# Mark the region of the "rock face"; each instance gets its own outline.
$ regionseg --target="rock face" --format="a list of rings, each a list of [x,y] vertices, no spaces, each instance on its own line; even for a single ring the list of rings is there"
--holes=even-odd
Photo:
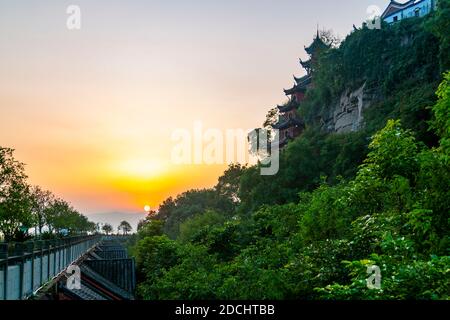
[[[362,128],[364,124],[363,120],[363,110],[369,107],[376,99],[377,95],[367,89],[365,82],[362,86],[352,91],[348,89],[342,93],[340,98],[330,109],[330,113],[327,119],[322,121],[323,126],[330,132],[341,133],[352,132],[357,131]]]

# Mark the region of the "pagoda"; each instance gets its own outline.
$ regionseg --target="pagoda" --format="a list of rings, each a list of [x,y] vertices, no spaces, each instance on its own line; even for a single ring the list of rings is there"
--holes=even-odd
[[[305,50],[309,56],[309,60],[305,61],[300,60],[300,64],[306,72],[305,76],[299,78],[294,76],[295,85],[289,89],[285,89],[284,92],[289,98],[288,102],[281,106],[277,106],[279,113],[279,121],[271,127],[279,130],[279,147],[282,148],[291,140],[300,135],[303,131],[305,126],[303,121],[296,112],[304,100],[307,90],[313,86],[313,79],[314,67],[317,66],[318,58],[321,52],[329,48],[329,46],[324,43],[317,30],[317,34],[312,43],[309,47],[305,47]]]

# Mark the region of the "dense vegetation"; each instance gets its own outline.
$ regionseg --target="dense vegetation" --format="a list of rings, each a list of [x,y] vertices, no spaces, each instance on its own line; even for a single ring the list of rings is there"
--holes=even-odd
[[[53,195],[50,191],[46,191],[37,186],[29,186],[23,164],[15,159],[13,153],[12,149],[0,147],[0,239],[7,241],[23,241],[31,238],[29,231],[31,228],[35,228],[35,234],[41,238],[46,239],[62,235],[70,235],[81,234],[95,231],[97,227],[95,223],[89,221],[86,217],[75,210],[68,202]]]
[[[153,212],[141,223],[130,248],[137,261],[140,298],[148,299],[449,299],[450,285],[449,265],[450,153],[450,72],[442,79],[442,71],[448,70],[449,26],[450,1],[440,1],[440,10],[425,19],[412,19],[377,30],[362,29],[352,32],[338,48],[331,49],[321,57],[315,88],[309,91],[307,102],[300,111],[307,121],[307,128],[304,134],[290,143],[281,155],[280,172],[274,177],[260,176],[258,167],[230,166],[213,189],[205,190],[192,190],[163,203],[158,212]],[[357,133],[331,134],[322,131],[315,122],[318,116],[326,114],[328,105],[345,89],[360,85],[364,81],[381,93],[380,102],[367,111],[365,129]],[[377,265],[381,271],[381,288],[369,290],[367,286],[367,267]]]

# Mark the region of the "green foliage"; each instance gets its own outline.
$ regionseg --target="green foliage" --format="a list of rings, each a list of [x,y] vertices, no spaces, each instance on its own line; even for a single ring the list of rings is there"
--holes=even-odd
[[[138,230],[138,236],[142,239],[146,237],[159,236],[163,235],[163,228],[164,224],[163,221],[155,219],[149,219]]]
[[[441,72],[447,72],[450,68],[450,57],[448,53],[450,52],[450,35],[448,31],[450,28],[450,0],[439,0],[438,7],[439,5],[439,10],[434,14],[427,25],[427,29],[429,29],[436,36],[440,39],[439,57],[441,68]]]
[[[389,120],[385,128],[378,132],[373,138],[369,148],[371,150],[360,171],[359,177],[363,178],[367,174],[373,176],[392,178],[397,175],[409,178],[418,170],[418,148],[413,135],[410,131],[402,129],[399,121]]]
[[[84,216],[79,213],[68,203],[61,199],[57,199],[48,191],[44,191],[38,187],[30,187],[26,181],[27,177],[24,169],[24,165],[14,158],[12,149],[0,147],[0,233],[6,241],[23,241],[29,238],[28,229],[35,227],[39,235],[42,235],[42,227],[47,226],[50,234],[66,229],[71,234],[94,232],[96,228],[95,224],[91,222]]]
[[[106,223],[102,226],[102,231],[107,235],[108,235],[113,231],[113,227],[110,224]]]
[[[390,25],[383,24],[381,29],[370,29],[366,27],[356,30],[349,34],[339,47],[331,49],[322,55],[314,74],[314,88],[308,91],[306,100],[302,104],[300,110],[302,117],[309,126],[319,125],[319,119],[326,120],[333,116],[332,112],[338,103],[341,96],[346,90],[353,90],[365,84],[365,92],[374,96],[373,106],[364,110],[364,118],[367,132],[373,133],[381,129],[385,124],[387,119],[400,119],[405,127],[415,131],[419,140],[431,145],[435,142],[434,137],[429,135],[425,121],[431,118],[428,106],[434,103],[435,99],[434,93],[440,79],[439,62],[436,58],[444,42],[449,41],[437,35],[438,31],[448,37],[444,24],[449,23],[441,18],[437,22],[435,18],[426,17],[418,19],[405,19],[398,23]],[[444,56],[448,58],[448,49]],[[440,10],[441,14],[446,10]]]
[[[96,227],[93,223],[89,222],[87,218],[83,215],[78,212],[67,202],[61,199],[53,199],[49,206],[44,209],[44,215],[46,223],[49,228],[50,233],[54,232],[59,233],[63,230],[67,230],[69,234],[74,234],[85,233],[91,231],[95,231]]]
[[[37,224],[37,231],[42,235],[42,229],[46,223],[46,211],[52,204],[54,200],[53,194],[49,191],[43,190],[38,186],[32,187],[30,192],[31,194],[32,212]]]
[[[239,198],[242,200],[238,210],[243,213],[254,211],[263,205],[270,204],[281,204],[299,201],[298,192],[315,190],[321,183],[325,176],[327,181],[332,184],[338,183],[342,179],[348,179],[353,177],[357,171],[357,167],[362,161],[366,153],[367,140],[364,132],[342,134],[338,135],[334,134],[329,135],[311,128],[306,130],[304,134],[290,143],[280,155],[280,170],[276,176],[261,176],[258,166],[251,167],[242,174],[240,181]]]
[[[177,253],[180,262],[164,272],[163,276],[159,278],[152,284],[151,288],[158,293],[158,299],[179,300],[205,300],[214,299],[217,285],[221,281],[221,277],[217,270],[215,256],[208,254],[206,247],[187,244],[178,248]]]
[[[32,205],[29,192],[29,187],[26,182],[26,177],[23,164],[14,159],[13,154],[14,150],[0,147],[0,231],[6,240],[11,240],[21,235],[20,227],[24,226],[28,228],[32,226],[34,221],[33,216],[29,213]]]
[[[437,92],[438,100],[434,107],[432,109],[434,114],[434,118],[431,123],[432,127],[436,132],[441,139],[440,142],[440,148],[441,146],[445,163],[450,163],[450,98],[450,72],[447,72],[444,76],[444,81],[440,85]]]
[[[346,196],[345,189],[345,185],[341,185],[334,187],[330,187],[326,185],[322,185],[310,194],[304,194],[301,198],[299,206],[302,208],[303,216],[300,222],[301,233],[305,242],[321,240],[334,239],[342,238],[347,231],[348,224],[351,223],[353,217],[349,213],[346,203],[342,198]]]
[[[231,164],[221,177],[219,177],[217,185],[216,184],[215,189],[219,196],[228,199],[231,203],[235,204],[240,201],[239,196],[240,181],[241,177],[245,171],[246,167],[239,164]]]
[[[209,210],[204,213],[190,218],[181,224],[178,239],[183,242],[195,241],[197,239],[210,228],[220,225],[226,221],[225,216],[213,211]]]
[[[399,119],[404,126],[414,131],[418,140],[423,142],[430,146],[436,144],[436,137],[428,131],[427,120],[432,118],[428,106],[434,103],[436,99],[435,93],[438,82],[429,80],[425,83],[417,81],[412,81],[406,84],[400,89],[390,93],[380,101],[375,103],[364,111],[364,116],[366,124],[366,130],[369,132],[375,132],[381,129],[386,123],[386,119]]]
[[[164,272],[176,264],[179,258],[177,254],[178,243],[169,239],[165,236],[157,236],[153,237],[147,237],[137,242],[137,244],[133,247],[132,252],[136,260],[138,281],[143,283],[138,288],[138,294],[147,299],[154,299],[158,298],[158,292],[153,288],[153,284],[159,277],[163,276]]]
[[[215,189],[205,189],[203,190],[190,190],[180,195],[175,199],[169,198],[161,205],[158,214],[158,218],[164,219],[164,231],[170,238],[175,239],[178,237],[180,230],[180,226],[183,222],[192,217],[203,213],[208,210],[212,210],[225,215],[233,211],[234,203],[231,198],[222,196],[221,197]]]
[[[352,276],[351,283],[346,285],[336,284],[330,285],[316,290],[320,299],[347,300],[399,300],[422,299],[430,300],[435,299],[449,300],[448,289],[450,285],[449,278],[450,271],[448,267],[450,260],[448,256],[442,257],[433,256],[430,260],[411,261],[407,263],[402,263],[388,259],[386,261],[385,256],[372,255],[374,260],[366,260],[346,262],[345,266],[349,271]],[[384,266],[381,270],[381,289],[367,290],[367,286],[366,282],[367,276],[366,270],[369,265],[373,265]]]
[[[154,299],[404,299],[448,299],[448,214],[450,206],[448,199],[448,179],[444,182],[428,170],[441,167],[440,172],[446,175],[441,156],[435,156],[441,149],[430,149],[415,141],[412,131],[403,129],[398,121],[389,121],[387,125],[373,137],[367,157],[352,180],[334,185],[323,183],[313,191],[300,193],[298,204],[264,205],[249,215],[235,217],[226,221],[222,215],[211,211],[191,218],[182,224],[181,242],[162,237],[149,236],[138,242],[133,251],[137,259],[141,282],[139,291],[143,298]],[[372,264],[381,268],[382,282],[381,290],[367,288],[367,268]]]
[[[442,52],[447,36],[441,26],[449,24],[443,18],[447,13],[448,0],[440,13],[424,19],[412,19],[377,30],[362,29],[354,32],[339,47],[329,50],[321,57],[314,90],[309,91],[307,101],[300,111],[307,120],[307,127],[303,134],[288,145],[280,155],[280,172],[274,177],[261,176],[257,165],[249,167],[230,166],[214,189],[191,191],[163,203],[157,216],[164,224],[163,232],[176,241],[152,232],[144,233],[132,250],[137,259],[140,296],[146,299],[443,299],[449,299],[449,254],[450,170],[449,161],[450,133],[449,72],[445,76],[435,98],[434,94],[439,76],[439,67],[436,56],[441,52],[441,65],[446,64]],[[317,117],[328,114],[327,106],[346,88],[360,86],[364,81],[369,88],[379,91],[381,100],[365,113],[366,130],[357,133],[328,134],[318,130],[315,124]],[[367,285],[368,267],[377,265],[381,272],[381,289],[369,289]]]
[[[126,221],[121,221],[118,227],[118,229],[119,233],[120,231],[125,235],[126,235],[133,230],[130,224]]]

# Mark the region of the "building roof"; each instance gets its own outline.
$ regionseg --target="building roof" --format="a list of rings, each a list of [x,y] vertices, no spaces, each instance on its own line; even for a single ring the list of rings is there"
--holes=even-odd
[[[306,92],[306,88],[305,87],[301,87],[297,85],[294,85],[292,88],[288,89],[284,89],[284,93],[287,95],[292,95],[299,92]]]
[[[301,60],[303,59],[299,59],[300,61],[300,63],[305,70],[309,73],[312,68],[312,63],[311,59],[304,61]]]
[[[81,273],[81,289],[68,289],[64,282],[59,285],[61,291],[68,299],[83,300],[133,300],[136,283],[134,259],[128,258],[126,249],[120,243],[105,241],[87,254],[85,258],[78,263]]]
[[[317,34],[313,41],[311,45],[307,47],[305,47],[305,50],[310,56],[314,54],[322,49],[327,49],[330,47],[324,43],[319,34],[319,31],[317,31]]]
[[[303,122],[299,119],[295,118],[289,118],[291,119],[283,120],[272,126],[275,129],[282,130],[287,129],[293,127],[303,126]]]
[[[102,291],[106,294],[110,294],[111,297],[116,297],[116,300],[133,300],[133,295],[105,277],[104,275],[94,270],[85,264],[80,266],[82,283],[88,284],[93,289],[97,291]]]
[[[70,290],[65,286],[60,286],[59,289],[62,293],[72,300],[108,300],[106,297],[98,293],[83,283],[81,283],[81,289],[75,290]]]
[[[398,1],[391,0],[391,1],[381,16],[383,19],[389,16],[397,13],[409,7],[421,2],[426,1],[424,0],[411,0],[404,3],[396,2]]]
[[[128,292],[134,292],[135,286],[134,261],[131,259],[110,259],[108,260],[89,260],[85,261],[85,265],[89,267],[89,268],[115,284],[124,290]]]
[[[298,103],[295,99],[290,99],[287,103],[281,106],[279,104],[277,107],[281,113],[283,113],[288,112],[297,108],[298,108],[299,104]]]
[[[121,250],[114,249],[110,250],[106,250],[98,251],[94,252],[101,258],[97,260],[104,259],[108,260],[115,259],[125,259],[129,256],[127,256],[127,252],[122,248]]]
[[[300,78],[296,78],[296,82],[297,82],[292,88],[288,89],[284,89],[285,94],[287,95],[291,95],[297,92],[306,92],[306,91],[308,87],[311,83],[312,82],[312,78],[310,75],[306,75],[306,76]]]

